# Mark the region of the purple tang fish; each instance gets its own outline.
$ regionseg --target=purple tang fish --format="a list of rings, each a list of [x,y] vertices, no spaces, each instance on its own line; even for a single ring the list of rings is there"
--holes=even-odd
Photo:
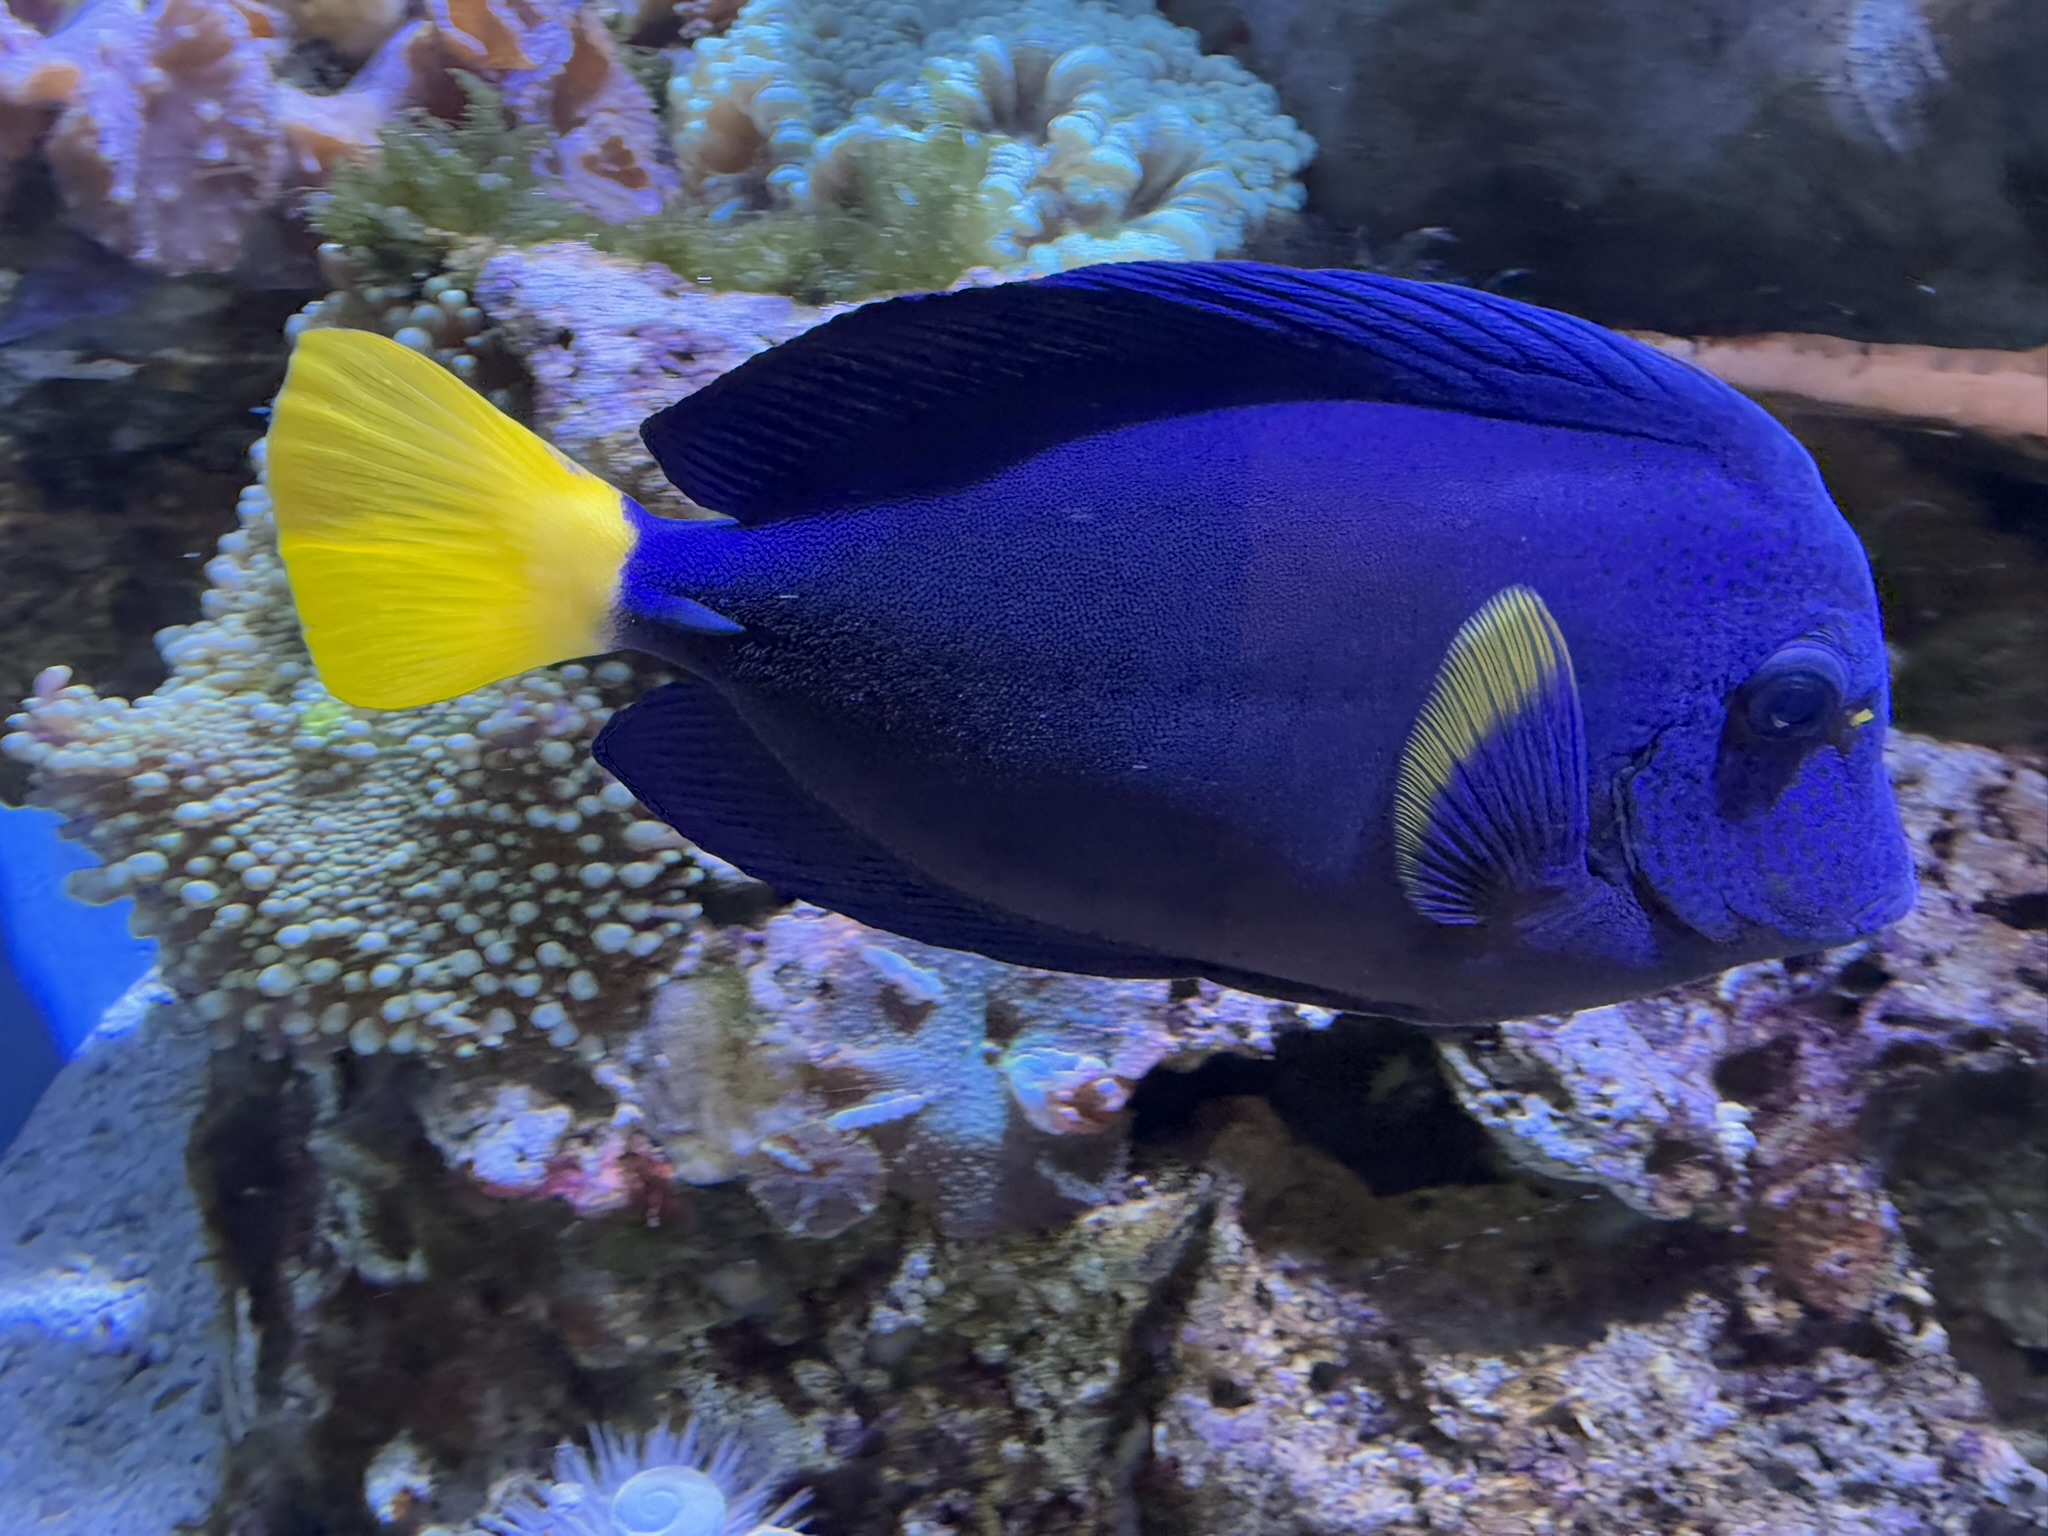
[[[1581,320],[1460,287],[1246,263],[1138,263],[863,306],[762,355],[646,421],[642,437],[670,480],[715,519],[660,518],[564,458],[434,363],[375,334],[320,329],[302,336],[276,407],[268,457],[281,543],[313,658],[335,696],[373,709],[422,705],[549,662],[624,648],[656,655],[686,674],[617,713],[594,744],[597,759],[682,835],[781,890],[911,938],[1026,965],[1116,977],[1205,977],[1269,994],[1433,1023],[1493,1020],[1633,997],[1737,963],[1851,941],[1910,908],[1914,873],[1883,766],[1887,664],[1868,563],[1800,446],[1757,406],[1695,368]]]

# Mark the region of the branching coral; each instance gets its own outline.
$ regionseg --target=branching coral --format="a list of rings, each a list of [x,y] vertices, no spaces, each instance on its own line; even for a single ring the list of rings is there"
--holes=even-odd
[[[1314,145],[1278,108],[1274,94],[1231,61],[1202,54],[1194,34],[1170,25],[1142,0],[1039,0],[1025,7],[994,8],[951,0],[876,6],[877,14],[827,0],[749,0],[723,35],[695,45],[670,90],[676,156],[687,185],[726,207],[832,207],[846,195],[845,156],[877,141],[915,141],[952,127],[988,144],[988,163],[977,190],[990,222],[985,262],[1014,270],[1055,270],[1089,261],[1147,256],[1210,257],[1240,249],[1252,229],[1302,201],[1296,176]]]

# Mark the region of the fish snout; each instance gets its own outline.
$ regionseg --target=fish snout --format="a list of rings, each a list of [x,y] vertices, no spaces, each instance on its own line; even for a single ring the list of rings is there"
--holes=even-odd
[[[1860,909],[1851,920],[1857,936],[1875,933],[1903,919],[1913,910],[1917,902],[1917,881],[1909,877]]]

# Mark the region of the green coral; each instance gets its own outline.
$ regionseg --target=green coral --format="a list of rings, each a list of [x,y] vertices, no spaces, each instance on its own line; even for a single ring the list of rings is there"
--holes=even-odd
[[[722,217],[688,202],[643,220],[611,225],[557,195],[534,163],[546,131],[511,122],[496,88],[465,74],[466,115],[454,125],[416,111],[384,129],[380,163],[345,167],[309,209],[313,224],[376,278],[401,282],[445,272],[466,280],[491,247],[575,238],[607,252],[661,265],[721,289],[781,293],[812,303],[857,299],[882,293],[946,287],[975,265],[988,245],[991,215],[976,190],[987,170],[987,147],[975,136],[959,131],[878,139],[859,148],[840,207],[817,213],[784,210]]]
[[[986,147],[958,131],[921,139],[886,139],[863,147],[841,206],[814,213],[785,210],[717,217],[689,205],[643,223],[602,229],[585,238],[607,252],[663,265],[726,290],[783,293],[811,304],[856,299],[883,293],[945,288],[983,258],[990,218],[975,190],[987,164]]]
[[[326,238],[348,249],[376,277],[392,280],[415,279],[460,264],[457,252],[486,238],[514,245],[576,235],[592,217],[549,191],[533,163],[547,136],[544,128],[511,122],[497,88],[472,74],[456,72],[467,102],[463,119],[453,125],[418,110],[403,114],[381,131],[381,156],[374,162],[339,166],[328,189],[313,197],[310,220]]]

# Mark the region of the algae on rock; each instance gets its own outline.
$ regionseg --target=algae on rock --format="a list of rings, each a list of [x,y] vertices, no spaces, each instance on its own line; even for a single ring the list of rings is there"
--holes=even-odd
[[[777,209],[725,217],[685,200],[644,218],[610,223],[562,198],[532,163],[546,132],[510,118],[497,87],[465,73],[466,110],[455,125],[421,113],[408,113],[383,129],[381,163],[345,166],[312,204],[313,224],[381,280],[417,279],[446,270],[466,282],[490,250],[571,239],[630,260],[661,265],[720,291],[786,294],[815,303],[950,286],[985,257],[989,216],[976,191],[987,165],[987,147],[960,130],[874,140],[848,152],[844,196],[836,207],[818,212]]]

